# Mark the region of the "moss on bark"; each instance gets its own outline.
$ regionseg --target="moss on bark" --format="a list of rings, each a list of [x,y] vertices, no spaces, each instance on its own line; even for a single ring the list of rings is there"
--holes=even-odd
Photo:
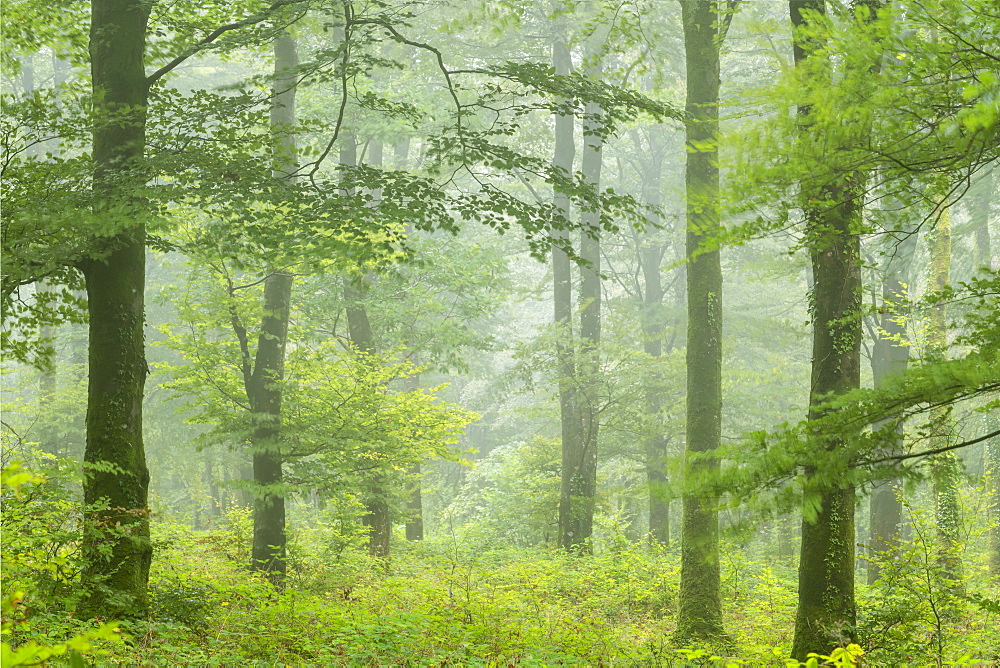
[[[687,67],[686,138],[688,152],[686,167],[688,329],[687,346],[686,452],[698,454],[717,450],[721,440],[722,408],[722,287],[721,254],[711,247],[720,230],[719,175],[718,158],[720,59],[718,3],[712,2],[681,2]],[[725,638],[722,618],[718,517],[715,498],[686,492],[683,499],[681,549],[681,571],[676,638],[680,641],[696,640],[717,641]],[[695,460],[690,469],[691,477],[709,476],[717,467],[717,461],[702,458]]]
[[[82,577],[85,596],[78,610],[79,616],[116,618],[144,616],[148,609],[147,585],[151,554],[147,500],[149,479],[142,433],[142,398],[147,369],[144,352],[145,206],[135,191],[146,181],[142,161],[145,145],[145,126],[148,89],[144,71],[145,35],[149,4],[138,0],[93,0],[90,45],[94,105],[98,111],[93,138],[95,209],[105,228],[94,233],[107,237],[107,256],[80,263],[86,281],[90,330],[86,462],[84,498],[89,510],[85,515],[83,545],[85,561]]]

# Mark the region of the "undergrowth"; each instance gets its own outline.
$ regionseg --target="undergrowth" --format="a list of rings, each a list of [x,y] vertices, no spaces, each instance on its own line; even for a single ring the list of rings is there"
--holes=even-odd
[[[327,550],[322,529],[299,529],[287,590],[281,593],[243,568],[244,517],[235,514],[229,526],[208,533],[162,522],[155,525],[156,556],[151,577],[151,619],[120,626],[124,640],[98,642],[102,663],[153,666],[199,665],[292,666],[533,666],[556,665],[663,666],[798,665],[788,660],[795,601],[792,567],[746,556],[730,560],[724,576],[726,624],[736,645],[714,655],[711,648],[676,647],[671,643],[679,572],[678,557],[673,551],[622,543],[589,558],[544,550],[478,548],[452,538],[401,545],[389,562],[375,561],[356,551]],[[949,620],[949,657],[954,664],[976,665],[974,659],[986,660],[985,648],[1000,646],[993,613],[969,604]],[[865,658],[865,665],[937,665],[932,644],[910,642],[904,647],[876,647]],[[29,633],[51,640],[80,627],[67,613],[51,607],[32,616]],[[25,640],[22,629],[14,631],[14,641]]]

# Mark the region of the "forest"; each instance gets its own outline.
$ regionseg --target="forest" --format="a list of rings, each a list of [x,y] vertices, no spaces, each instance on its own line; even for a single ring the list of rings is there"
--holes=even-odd
[[[1000,141],[1000,5],[994,0],[7,0],[2,7],[0,174],[2,178],[2,492],[2,666],[1000,666],[1000,254],[997,250]]]

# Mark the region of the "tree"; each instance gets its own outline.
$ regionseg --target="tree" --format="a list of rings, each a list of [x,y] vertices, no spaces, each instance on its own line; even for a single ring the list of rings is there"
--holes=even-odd
[[[958,488],[961,475],[961,464],[955,451],[946,451],[930,459],[934,492],[939,556],[942,574],[951,590],[961,595],[964,591],[961,554],[961,519]],[[929,287],[936,292],[946,290],[950,282],[952,246],[950,209],[945,203],[936,218],[930,242],[930,256]],[[935,304],[930,312],[927,324],[927,347],[930,357],[940,359],[946,355],[948,332],[945,303]],[[932,437],[928,447],[935,449],[947,446],[950,440],[951,424],[950,407],[945,406],[935,410],[932,415]]]
[[[735,6],[730,6],[723,15],[717,2],[681,2],[686,60],[686,130],[687,292],[688,320],[687,341],[686,450],[692,475],[712,475],[718,464],[714,458],[698,458],[719,448],[722,425],[722,283],[721,256],[717,246],[720,227],[718,144],[719,127],[720,49]],[[681,580],[678,607],[677,638],[715,640],[723,636],[716,497],[690,492],[684,494],[681,545]]]
[[[148,178],[143,162],[146,117],[150,80],[144,75],[144,55],[149,5],[138,0],[93,0],[92,5],[90,47],[94,104],[99,113],[93,139],[95,212],[114,221],[109,227],[116,231],[105,240],[105,256],[86,259],[79,265],[85,277],[90,331],[86,461],[89,465],[84,487],[85,505],[105,504],[107,508],[90,512],[84,534],[85,567],[82,581],[87,593],[80,610],[85,616],[144,616],[148,605],[146,589],[153,549],[149,541],[148,494],[149,476],[145,460],[142,429],[143,388],[147,372],[144,349],[145,223],[148,212],[137,191]],[[113,526],[123,527],[120,531],[108,531]]]
[[[912,228],[888,233],[884,247],[885,259],[881,268],[882,277],[880,318],[873,346],[872,368],[875,387],[883,387],[887,379],[905,372],[910,352],[910,344],[907,327],[908,301],[907,287],[910,283],[910,267],[916,247],[916,233]],[[890,478],[873,488],[870,504],[869,525],[869,548],[873,557],[868,562],[867,573],[868,583],[872,584],[880,578],[882,560],[888,558],[899,543],[901,523],[903,519],[902,489],[899,478]],[[891,424],[875,423],[873,429],[892,428]],[[898,428],[902,433],[902,424]]]
[[[557,329],[556,354],[558,367],[557,376],[560,410],[561,450],[561,488],[559,504],[559,545],[571,548],[575,543],[568,520],[574,512],[572,498],[570,494],[573,472],[581,445],[582,429],[575,378],[575,338],[573,334],[572,262],[566,250],[555,244],[552,249],[554,323]],[[555,114],[553,168],[567,175],[572,174],[575,159],[574,114],[564,112]],[[557,35],[553,41],[552,56],[554,72],[560,76],[568,76],[572,70],[572,56],[565,35]],[[568,221],[571,214],[571,198],[554,187],[553,200],[555,211]],[[558,226],[552,231],[563,244],[569,244],[568,237]]]
[[[639,243],[639,261],[643,278],[642,307],[642,349],[653,360],[659,360],[664,353],[664,334],[666,326],[663,304],[666,291],[662,283],[661,268],[665,247],[655,242],[653,236],[656,228],[662,226],[662,219],[660,215],[663,159],[665,144],[663,126],[658,124],[649,129],[650,160],[644,162],[642,185],[644,200],[656,212],[657,224],[647,226],[646,233]],[[646,472],[649,497],[649,532],[651,540],[666,546],[670,541],[670,488],[667,473],[669,440],[660,426],[665,403],[658,377],[654,376],[654,382],[650,382],[645,395],[646,412],[656,426],[654,432],[646,436],[645,443]]]
[[[254,502],[254,533],[251,561],[251,568],[264,572],[275,586],[282,587],[286,569],[285,499],[282,490],[281,413],[285,355],[294,276],[286,269],[275,266],[264,281],[262,312],[255,358],[252,371],[247,377],[249,353],[244,334],[240,341],[244,362],[243,366],[249,404],[255,424],[251,437],[255,491]],[[274,82],[272,90],[271,129],[276,135],[274,157],[275,177],[293,183],[298,168],[294,130],[298,56],[295,40],[290,33],[278,35],[274,42]]]
[[[860,388],[861,296],[860,248],[861,174],[840,173],[836,179],[817,182],[804,174],[800,185],[806,237],[813,272],[812,303],[813,337],[809,419],[816,420],[827,414],[829,398]],[[803,661],[811,651],[826,653],[852,638],[856,621],[854,593],[854,485],[844,480],[820,491],[815,499],[806,497],[799,568],[799,594],[792,656]],[[815,30],[825,13],[825,0],[790,0],[789,9],[794,32],[793,49],[796,68],[806,76],[806,86],[814,89],[827,83],[827,65],[821,62]],[[814,132],[812,106],[800,103],[798,110],[803,135]],[[841,439],[820,437],[813,446],[834,452],[841,447]]]

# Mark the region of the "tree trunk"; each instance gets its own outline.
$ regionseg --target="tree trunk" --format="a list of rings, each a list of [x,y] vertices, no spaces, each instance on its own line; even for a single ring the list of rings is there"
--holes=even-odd
[[[286,571],[286,517],[284,493],[282,489],[283,469],[282,438],[280,424],[285,348],[293,277],[287,273],[274,273],[266,280],[264,286],[264,314],[261,324],[250,396],[250,401],[255,423],[251,434],[253,473],[255,489],[253,514],[254,528],[251,565],[253,570],[263,571],[276,587],[282,588]]]
[[[649,539],[653,542],[665,546],[669,544],[670,538],[669,512],[670,508],[670,492],[667,474],[668,440],[665,435],[662,423],[664,401],[659,376],[652,378],[644,397],[645,411],[655,431],[646,437],[645,447],[649,513]],[[664,249],[653,242],[653,235],[662,221],[656,213],[658,224],[647,227],[645,236],[640,241],[639,261],[643,277],[644,288],[642,310],[643,348],[654,364],[659,362],[663,352],[663,343],[666,326],[663,303],[664,293],[660,272]],[[655,212],[661,205],[662,152],[664,147],[663,126],[657,125],[650,129],[649,147],[652,157],[645,165],[646,171],[643,175],[643,199]]]
[[[552,250],[554,322],[557,329],[557,350],[561,437],[561,478],[559,512],[559,545],[571,550],[578,542],[572,519],[576,511],[571,490],[575,464],[579,458],[582,431],[575,387],[575,347],[572,318],[573,311],[572,294],[572,262],[568,253],[554,245]],[[568,176],[572,174],[575,156],[574,119],[573,114],[557,114],[555,120],[555,141],[553,166]],[[570,197],[555,188],[553,195],[554,209],[563,219],[558,229],[553,229],[552,235],[568,244],[568,236],[562,227],[570,221]],[[567,45],[558,39],[553,44],[553,64],[558,75],[568,75],[572,70],[571,54]]]
[[[823,403],[833,396],[860,388],[861,294],[860,249],[860,207],[858,203],[859,175],[843,174],[837,182],[814,186],[804,177],[800,184],[813,277],[812,302],[813,340],[809,419],[818,419],[826,413]],[[855,492],[853,486],[819,490],[819,508],[814,517],[804,515],[799,567],[799,592],[792,657],[804,662],[809,652],[829,654],[832,649],[852,640],[856,621],[854,588],[855,536],[854,514]],[[824,0],[790,0],[789,6],[794,35],[793,49],[796,68],[803,68],[815,44],[804,37],[802,28],[807,23],[802,11],[809,10],[822,14],[825,10]],[[808,132],[811,109],[805,104],[798,109],[804,132]],[[834,439],[817,439],[817,448],[837,450],[842,444]]]
[[[939,549],[938,562],[943,576],[948,582],[949,588],[958,596],[964,595],[963,574],[961,555],[961,517],[958,496],[958,488],[961,475],[961,463],[956,453],[952,451],[934,456],[931,460]],[[936,220],[930,245],[930,264],[929,289],[936,291],[944,290],[950,284],[951,242],[950,210],[945,203]],[[931,310],[927,325],[928,346],[931,356],[940,359],[945,357],[947,349],[947,328],[945,303],[939,303]],[[945,447],[948,443],[952,429],[949,407],[932,409],[931,448]]]
[[[84,504],[105,504],[105,509],[87,511],[84,527],[82,584],[86,594],[77,612],[82,617],[144,617],[148,610],[147,584],[152,552],[149,536],[148,493],[149,478],[142,435],[142,400],[147,368],[144,352],[145,206],[133,191],[147,180],[142,164],[148,91],[144,71],[145,34],[150,6],[137,0],[93,0],[90,43],[94,103],[98,120],[93,135],[95,213],[132,219],[108,221],[117,232],[108,240],[109,254],[104,259],[81,262],[87,288],[90,343],[86,449],[84,459],[88,466],[84,483]]]
[[[687,290],[688,314],[686,359],[687,379],[686,414],[686,453],[695,456],[718,449],[721,438],[722,404],[722,274],[719,250],[706,250],[720,231],[719,174],[717,145],[720,74],[719,16],[716,2],[681,2],[685,46],[687,102],[686,142]],[[722,616],[717,499],[688,492],[683,497],[681,549],[681,573],[676,637],[682,641],[694,639],[710,641],[724,636]],[[688,472],[695,477],[710,475],[719,467],[713,459],[694,459]]]
[[[281,422],[282,387],[293,276],[281,271],[275,271],[264,282],[263,310],[252,377],[247,389],[255,423],[251,436],[255,490],[254,501],[254,532],[251,563],[252,569],[265,572],[269,580],[278,588],[283,588],[286,571],[286,517],[284,493],[282,489],[283,465]],[[295,100],[298,58],[295,39],[286,32],[274,41],[275,70],[270,121],[272,130],[277,136],[274,160],[275,175],[292,183],[297,166],[297,153],[293,128],[295,121]]]
[[[580,256],[584,263],[581,267],[580,306],[580,342],[577,369],[579,388],[577,396],[580,415],[580,430],[579,449],[572,460],[569,481],[570,508],[566,518],[563,535],[564,548],[591,551],[598,465],[599,405],[601,394],[600,367],[601,312],[602,302],[600,224],[600,211],[586,211],[581,212],[581,235]],[[581,160],[582,177],[595,191],[599,191],[603,159],[603,140],[599,134],[601,127],[601,105],[588,102],[585,107],[586,116],[583,121],[583,154]],[[596,68],[590,74],[600,78],[600,70]]]
[[[906,370],[910,349],[907,330],[907,287],[909,283],[909,269],[916,247],[916,230],[905,230],[898,236],[890,236],[890,246],[887,250],[888,258],[883,267],[881,315],[878,336],[874,343],[872,361],[874,387],[882,387],[890,377],[901,375]],[[881,564],[899,544],[901,536],[900,529],[902,521],[902,487],[897,477],[880,482],[872,491],[869,513],[869,548],[872,558],[867,563],[867,577],[869,585],[875,583],[881,575]],[[892,423],[880,422],[873,425],[874,430],[889,428]]]

